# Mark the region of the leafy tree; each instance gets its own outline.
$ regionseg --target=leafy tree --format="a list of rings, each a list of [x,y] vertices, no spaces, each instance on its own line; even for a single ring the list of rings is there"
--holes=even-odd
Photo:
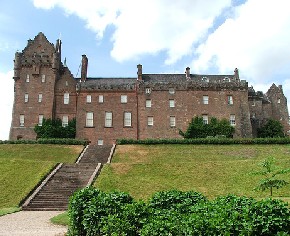
[[[258,137],[263,138],[269,138],[280,137],[284,137],[283,129],[283,125],[279,121],[271,119],[269,119],[266,124],[257,130],[258,134],[257,132]]]
[[[219,136],[232,137],[233,133],[234,133],[235,129],[234,127],[230,125],[229,121],[225,119],[219,120],[213,116],[210,120],[209,124],[205,124],[202,117],[195,116],[197,117],[192,118],[192,120],[189,124],[188,128],[185,132],[179,131],[180,135],[181,135],[185,138],[205,138],[209,136],[216,137],[214,136]]]
[[[34,130],[37,134],[37,138],[75,138],[76,132],[76,119],[69,120],[68,125],[64,127],[62,126],[62,122],[59,118],[57,119],[43,119],[43,121],[42,126],[36,125],[34,129]]]
[[[277,189],[281,188],[289,183],[283,179],[277,179],[277,177],[276,176],[290,172],[290,169],[279,169],[274,165],[275,159],[271,157],[272,158],[268,158],[261,163],[261,165],[263,168],[263,170],[253,173],[256,175],[261,175],[265,177],[263,178],[255,189],[255,190],[259,190],[264,191],[268,189],[270,190],[270,196],[274,195],[273,194],[273,188]]]

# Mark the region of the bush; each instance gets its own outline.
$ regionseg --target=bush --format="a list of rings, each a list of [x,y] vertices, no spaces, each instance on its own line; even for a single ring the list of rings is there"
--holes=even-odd
[[[69,120],[67,126],[63,127],[61,119],[57,118],[59,119],[43,119],[43,121],[42,126],[36,125],[34,128],[35,133],[36,131],[37,137],[38,138],[75,138],[76,132],[76,119]]]
[[[283,130],[283,126],[280,121],[275,120],[271,119],[269,119],[266,124],[257,130],[257,136],[260,138],[272,138],[283,137],[285,136]]]
[[[290,140],[289,136],[284,138],[253,138],[255,139],[249,138],[234,139],[228,138],[210,138],[188,139],[147,139],[143,140],[125,139],[118,139],[117,142],[118,145],[133,144],[143,144],[147,145],[166,144],[182,144],[203,145],[223,145],[242,144],[242,145],[246,144],[250,145],[255,144],[290,144]]]
[[[74,194],[70,201],[69,208],[70,222],[69,231],[69,235],[141,235],[145,236],[164,235],[288,235],[290,232],[290,214],[287,203],[277,200],[268,199],[256,202],[253,198],[241,197],[230,195],[216,198],[215,200],[209,201],[201,194],[193,191],[185,192],[174,190],[158,192],[154,194],[148,203],[140,202],[134,202],[130,195],[121,192],[105,193],[89,187]]]

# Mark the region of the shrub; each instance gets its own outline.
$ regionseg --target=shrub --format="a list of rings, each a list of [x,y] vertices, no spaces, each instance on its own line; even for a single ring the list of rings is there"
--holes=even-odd
[[[266,124],[257,130],[257,136],[261,138],[272,138],[283,137],[285,136],[283,132],[283,126],[280,121],[274,120],[273,119],[269,119]]]

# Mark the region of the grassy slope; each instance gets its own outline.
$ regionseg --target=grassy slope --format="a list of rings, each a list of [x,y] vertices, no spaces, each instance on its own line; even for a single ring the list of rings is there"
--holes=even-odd
[[[55,164],[60,162],[73,163],[77,158],[83,147],[81,146],[46,145],[41,145],[37,144],[33,145],[24,145],[20,144],[14,145],[0,145],[0,208],[11,207],[17,206],[19,203],[50,170]]]
[[[174,188],[184,190],[195,190],[200,192],[210,198],[230,193],[241,195],[251,196],[259,198],[268,196],[268,191],[264,193],[253,191],[253,189],[261,178],[261,177],[250,174],[254,171],[260,170],[259,163],[266,158],[271,156],[276,158],[276,164],[283,168],[290,168],[290,161],[289,157],[290,149],[290,145],[227,145],[223,146],[213,145],[153,145],[149,146],[145,145],[126,145],[117,147],[112,163],[105,166],[95,185],[102,190],[108,191],[114,189],[128,192],[134,197],[138,199],[146,199],[157,191]],[[278,196],[287,200],[290,195],[290,188],[286,187],[279,190],[274,190],[274,196]],[[281,177],[290,181],[290,174]]]

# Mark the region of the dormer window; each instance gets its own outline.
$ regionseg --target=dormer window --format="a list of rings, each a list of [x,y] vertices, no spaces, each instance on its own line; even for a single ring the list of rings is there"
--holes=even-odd
[[[230,82],[231,81],[229,77],[226,77],[222,80],[225,82]]]
[[[209,79],[206,77],[202,77],[202,82],[209,82]]]
[[[174,94],[175,92],[174,88],[169,88],[169,94]]]
[[[146,94],[150,94],[151,92],[151,88],[145,88],[145,92]]]

